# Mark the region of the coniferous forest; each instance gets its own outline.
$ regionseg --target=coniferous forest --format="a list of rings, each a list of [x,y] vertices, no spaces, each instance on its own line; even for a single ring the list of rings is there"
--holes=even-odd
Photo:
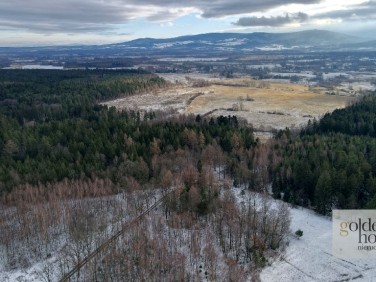
[[[327,214],[334,208],[350,209],[369,208],[376,208],[376,143],[374,127],[376,123],[376,99],[374,95],[363,97],[358,101],[344,109],[339,109],[330,114],[326,114],[322,119],[312,121],[298,134],[293,134],[288,130],[280,131],[271,149],[273,151],[274,163],[272,170],[273,189],[275,196],[280,197],[282,192],[284,200],[296,204],[313,207],[320,213]]]
[[[252,127],[235,116],[206,118],[199,116],[174,116],[161,112],[120,111],[100,105],[101,101],[169,87],[168,83],[152,74],[136,71],[87,70],[61,71],[32,71],[2,70],[0,77],[0,195],[0,225],[3,235],[0,239],[1,257],[5,270],[24,268],[47,259],[45,266],[34,274],[37,278],[49,281],[61,278],[83,259],[120,230],[170,189],[177,189],[164,200],[162,210],[155,210],[143,220],[141,225],[134,226],[116,242],[116,251],[100,253],[92,263],[100,267],[87,266],[81,279],[112,279],[116,281],[133,280],[141,277],[157,281],[205,278],[218,281],[224,270],[218,265],[225,264],[226,279],[245,280],[253,269],[266,264],[266,251],[281,248],[288,232],[289,218],[286,205],[271,206],[270,199],[242,198],[249,203],[240,209],[231,190],[232,185],[262,191],[268,184],[267,147],[258,143],[253,136]]]
[[[22,184],[54,183],[66,179],[91,179],[97,177],[110,180],[123,189],[127,189],[129,182],[147,183],[151,181],[159,181],[161,170],[173,168],[161,168],[155,164],[157,158],[166,154],[174,154],[180,150],[202,155],[203,151],[211,149],[231,153],[235,150],[243,149],[248,150],[255,146],[251,128],[244,126],[234,116],[204,120],[199,117],[182,117],[174,119],[165,119],[162,114],[133,112],[119,112],[113,108],[97,105],[100,101],[126,95],[134,95],[166,86],[166,82],[156,76],[136,71],[107,71],[103,70],[83,71],[3,71],[1,75],[0,102],[0,149],[1,153],[0,192],[3,194]],[[203,162],[200,155],[194,163]],[[236,170],[237,164],[232,164],[231,171]]]
[[[142,71],[76,70],[69,71],[1,70],[0,86],[0,194],[4,195],[20,185],[60,182],[64,179],[92,179],[97,178],[110,180],[120,189],[128,189],[131,185],[159,184],[164,173],[175,168],[161,164],[172,155],[186,150],[194,155],[195,169],[199,169],[208,158],[218,157],[222,154],[226,164],[226,171],[233,177],[235,185],[245,185],[254,190],[264,189],[267,182],[272,182],[275,197],[280,197],[282,191],[284,200],[296,204],[315,207],[320,213],[328,213],[332,207],[347,208],[375,207],[376,179],[376,142],[374,138],[376,133],[376,100],[374,96],[367,96],[351,106],[326,115],[321,119],[312,121],[298,134],[285,130],[278,133],[271,146],[257,144],[252,135],[252,128],[234,116],[205,119],[199,116],[183,116],[176,118],[167,118],[161,113],[120,112],[97,104],[103,100],[129,95],[134,95],[167,86],[167,81]],[[210,156],[209,150],[222,153]]]
[[[285,245],[289,229],[289,209],[282,201],[272,202],[267,193],[292,204],[309,207],[323,214],[329,214],[332,208],[376,208],[376,96],[366,96],[347,108],[335,111],[319,120],[310,121],[300,132],[287,130],[280,131],[267,144],[254,139],[252,126],[235,116],[210,117],[187,115],[173,115],[159,111],[152,112],[122,111],[101,105],[103,101],[165,89],[171,86],[165,80],[147,72],[132,70],[0,70],[0,226],[2,233],[0,240],[1,256],[5,270],[24,268],[44,260],[49,261],[34,275],[47,282],[62,277],[76,265],[159,199],[164,199],[162,208],[154,210],[120,237],[112,251],[100,253],[78,276],[78,280],[105,280],[119,281],[141,279],[157,281],[191,280],[226,281],[245,281],[267,263],[271,254]],[[246,189],[262,194],[245,193]]]

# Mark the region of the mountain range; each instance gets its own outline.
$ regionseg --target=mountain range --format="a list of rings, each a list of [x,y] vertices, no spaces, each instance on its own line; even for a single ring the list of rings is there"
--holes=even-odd
[[[262,32],[252,33],[213,33],[194,35],[190,35],[172,38],[161,39],[147,38],[143,38],[121,43],[101,45],[59,46],[40,47],[0,48],[0,55],[9,54],[60,55],[114,55],[141,56],[164,55],[198,55],[242,54],[253,52],[306,52],[329,51],[376,50],[376,41],[370,41],[340,33],[322,30],[308,30],[306,31],[287,33],[266,33]]]

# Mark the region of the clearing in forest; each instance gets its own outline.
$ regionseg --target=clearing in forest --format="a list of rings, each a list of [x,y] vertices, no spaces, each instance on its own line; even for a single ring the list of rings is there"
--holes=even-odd
[[[176,84],[167,89],[159,90],[155,92],[123,98],[105,103],[120,109],[155,110],[172,110],[178,113],[207,115],[205,116],[234,115],[244,118],[255,127],[256,131],[272,131],[272,129],[296,128],[305,125],[309,119],[318,118],[324,114],[338,108],[342,108],[354,100],[354,97],[333,95],[327,95],[324,88],[311,88],[307,85],[287,84],[253,80],[249,79],[211,79],[205,80],[193,79],[185,83]]]

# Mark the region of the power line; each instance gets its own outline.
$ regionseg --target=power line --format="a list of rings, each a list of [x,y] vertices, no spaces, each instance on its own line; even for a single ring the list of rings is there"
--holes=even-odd
[[[166,197],[175,191],[174,189],[163,196],[162,197],[133,220],[124,224],[120,231],[116,232],[114,235],[104,242],[97,248],[86,257],[82,260],[78,262],[74,268],[63,276],[59,281],[62,282],[68,282],[74,275],[80,271],[83,266],[84,266],[92,259],[101,252],[107,248],[128,229],[128,228],[141,221],[142,218],[155,208],[161,204]]]

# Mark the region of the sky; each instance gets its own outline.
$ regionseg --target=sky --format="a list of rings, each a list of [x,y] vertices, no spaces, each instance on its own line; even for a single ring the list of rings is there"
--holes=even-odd
[[[95,44],[117,43],[145,37],[160,38],[166,38],[194,34],[217,32],[291,32],[312,29],[322,29],[340,32],[370,39],[376,39],[376,0],[219,0],[188,0],[184,1],[166,0],[0,0],[0,46],[29,46],[52,45]]]

